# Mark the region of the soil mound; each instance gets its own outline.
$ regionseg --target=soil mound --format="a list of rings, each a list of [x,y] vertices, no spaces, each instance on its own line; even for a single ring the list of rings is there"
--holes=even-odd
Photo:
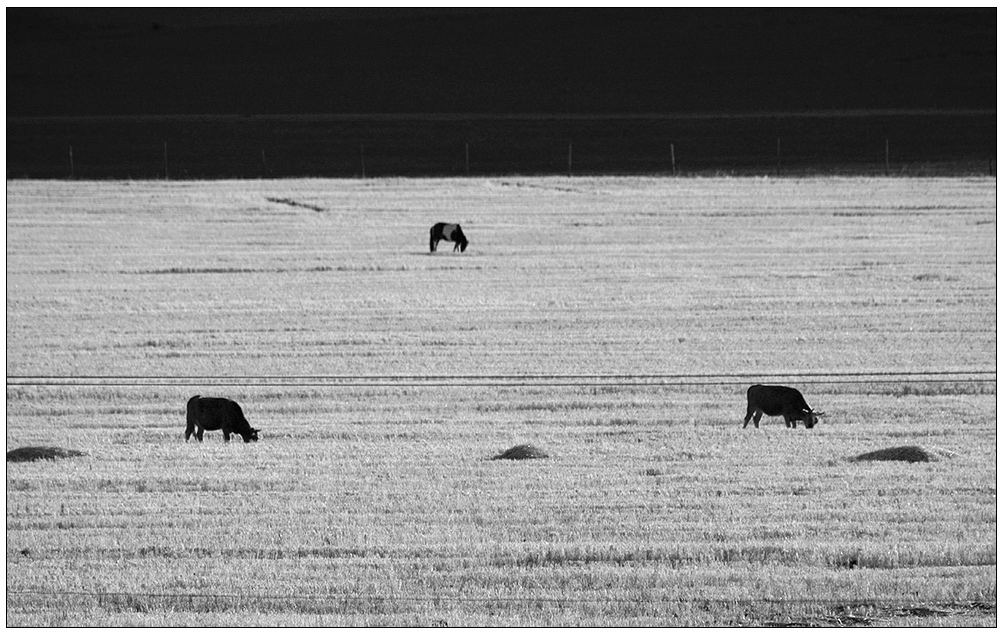
[[[852,461],[894,461],[917,462],[928,462],[936,460],[935,456],[918,446],[900,446],[875,451],[862,454],[853,458]]]
[[[30,462],[40,460],[52,460],[63,458],[83,456],[87,455],[86,453],[74,450],[55,447],[36,446],[34,447],[22,447],[7,452],[7,462]]]
[[[548,454],[542,450],[532,445],[526,444],[515,446],[491,458],[495,460],[503,459],[516,460],[547,458]]]

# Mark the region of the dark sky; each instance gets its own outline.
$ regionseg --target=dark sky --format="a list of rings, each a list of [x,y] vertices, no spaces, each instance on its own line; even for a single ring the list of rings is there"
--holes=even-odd
[[[189,114],[548,113],[553,114],[718,113],[864,109],[996,109],[996,9],[646,9],[642,10],[388,9],[209,10],[202,9],[7,9],[7,116]]]

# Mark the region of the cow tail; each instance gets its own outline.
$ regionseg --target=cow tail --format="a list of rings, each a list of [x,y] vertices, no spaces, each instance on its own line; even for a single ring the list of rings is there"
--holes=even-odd
[[[186,442],[195,432],[198,420],[199,399],[201,398],[201,395],[196,395],[187,401],[186,412],[186,430],[185,434]]]

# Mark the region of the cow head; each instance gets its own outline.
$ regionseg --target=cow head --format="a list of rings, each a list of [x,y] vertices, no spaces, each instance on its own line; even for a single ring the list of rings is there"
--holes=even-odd
[[[253,442],[257,442],[259,439],[258,435],[259,429],[250,428],[248,432],[241,432],[241,435],[245,443]]]
[[[458,224],[450,237],[456,244],[460,248],[461,252],[465,251],[468,244],[468,240],[464,234],[462,229]]]
[[[804,412],[802,419],[807,429],[812,429],[818,422],[820,416],[824,415],[824,412],[815,412],[811,411]]]

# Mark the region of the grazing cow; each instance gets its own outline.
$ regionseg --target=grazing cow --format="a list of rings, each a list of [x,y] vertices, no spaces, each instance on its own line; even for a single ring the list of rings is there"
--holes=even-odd
[[[440,241],[445,240],[455,242],[454,252],[459,248],[462,253],[467,249],[468,241],[459,224],[436,223],[430,230],[430,252],[435,252]]]
[[[239,404],[232,400],[224,398],[204,397],[197,395],[188,400],[187,406],[187,426],[185,436],[187,442],[194,433],[199,442],[202,442],[204,431],[223,430],[224,442],[229,442],[231,434],[239,434],[245,442],[258,441],[258,429],[251,428],[243,413]]]
[[[770,416],[783,416],[787,427],[792,429],[796,428],[798,420],[803,421],[806,428],[813,428],[824,412],[814,412],[807,404],[801,393],[796,389],[784,386],[757,385],[750,386],[747,393],[748,406],[743,428],[747,426],[751,418],[758,429],[762,414]]]

